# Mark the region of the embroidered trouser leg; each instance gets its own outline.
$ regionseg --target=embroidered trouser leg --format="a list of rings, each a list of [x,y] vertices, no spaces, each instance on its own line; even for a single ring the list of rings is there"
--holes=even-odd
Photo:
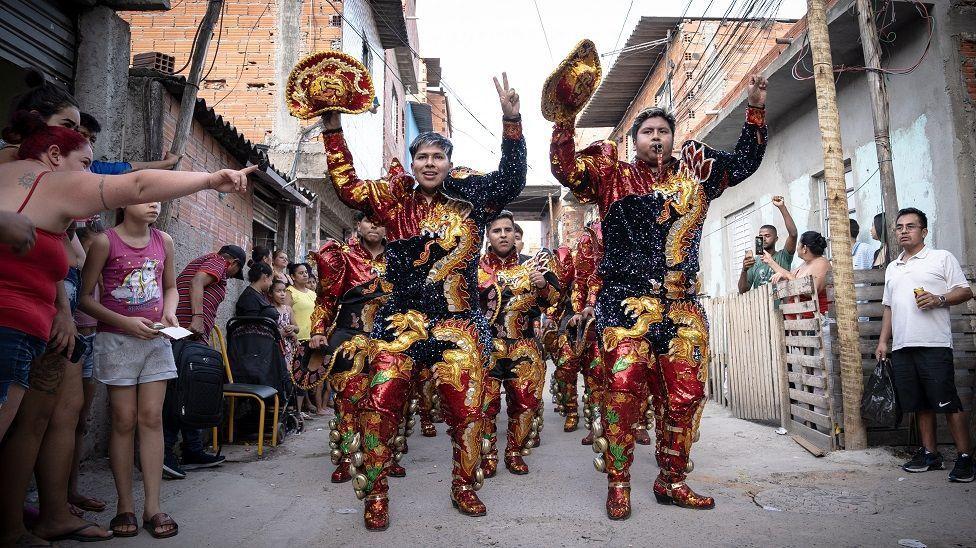
[[[335,391],[334,404],[338,426],[337,430],[340,437],[340,446],[343,453],[348,456],[350,452],[350,443],[354,435],[359,429],[359,402],[367,394],[369,383],[369,377],[361,372],[348,374],[340,374],[335,376],[332,381],[332,385]]]
[[[588,341],[584,350],[579,357],[584,377],[584,386],[589,405],[594,412],[602,413],[606,398],[608,377],[604,365],[604,359],[595,340]]]
[[[452,483],[453,487],[470,486],[475,483],[475,472],[481,461],[481,443],[484,418],[483,406],[484,388],[483,384],[486,372],[486,354],[479,340],[477,326],[470,320],[445,320],[434,325],[432,335],[440,341],[453,343],[455,348],[443,351],[442,360],[434,364],[434,376],[438,392],[441,398],[444,419],[449,427],[452,438],[454,462]]]
[[[414,361],[404,353],[398,352],[379,351],[371,361],[370,369],[372,373],[368,394],[363,401],[360,411],[360,420],[361,444],[363,456],[363,472],[367,479],[365,491],[368,495],[382,494],[388,491],[387,478],[394,442],[409,393]]]
[[[615,340],[613,344],[604,343],[603,359],[607,369],[606,393],[602,398],[602,427],[607,446],[604,456],[609,482],[626,482],[630,480],[630,467],[632,463],[635,440],[634,434],[636,423],[639,419],[641,397],[646,393],[647,374],[651,359],[649,344],[647,340],[642,337]]]
[[[482,457],[487,461],[494,461],[489,464],[489,470],[493,469],[493,465],[498,462],[497,441],[497,416],[500,411],[500,395],[501,381],[495,377],[486,376],[484,382],[484,398],[483,402],[484,414],[484,421],[482,435],[484,439],[488,440],[488,450]]]
[[[515,378],[505,380],[507,409],[509,418],[506,455],[519,453],[527,447],[526,443],[533,432],[533,423],[539,407],[545,372],[542,360],[534,341],[530,339],[518,339],[509,343],[507,356],[512,360]]]
[[[566,334],[562,333],[559,339],[559,347],[555,362],[556,368],[554,374],[556,380],[557,396],[557,404],[561,406],[567,415],[578,413],[578,398],[577,387],[581,361],[575,354]]]

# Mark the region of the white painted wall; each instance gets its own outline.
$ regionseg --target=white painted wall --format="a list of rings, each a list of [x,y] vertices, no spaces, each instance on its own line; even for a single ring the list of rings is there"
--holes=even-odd
[[[343,115],[343,123],[344,135],[355,161],[355,167],[358,175],[363,178],[372,179],[382,176],[384,107],[382,103],[376,113],[367,112],[357,115]],[[364,0],[346,0],[343,4],[343,12],[345,19],[342,29],[342,51],[362,61],[363,38],[357,32],[364,32],[370,44],[371,70],[374,87],[381,98],[384,88],[383,55],[377,55],[375,51],[382,52],[377,30],[377,26],[368,2]],[[356,28],[354,31],[350,24]]]
[[[927,244],[953,252],[963,264],[972,264],[976,258],[970,250],[973,238],[973,189],[961,181],[957,166],[958,143],[953,138],[954,119],[950,110],[941,41],[935,40],[923,64],[911,75],[888,78],[891,107],[891,138],[899,207],[916,207],[928,213],[930,230]],[[756,174],[737,187],[729,189],[712,204],[704,226],[700,260],[704,292],[714,296],[736,292],[736,281],[730,273],[728,244],[723,225],[727,215],[754,202],[757,208],[750,221],[756,232],[763,223],[778,226],[782,244],[786,229],[778,210],[769,203],[773,195],[784,195],[801,234],[807,230],[824,231],[820,188],[812,176],[824,170],[815,99],[811,82],[809,97],[799,104],[794,112],[770,122],[769,145],[765,159]],[[850,201],[862,230],[857,240],[879,246],[870,240],[869,231],[873,216],[882,210],[873,128],[867,83],[863,74],[845,74],[837,90],[845,158],[851,161],[853,187],[857,189]],[[904,44],[887,63],[893,66],[911,65],[925,44],[922,33],[905,30],[897,37]]]

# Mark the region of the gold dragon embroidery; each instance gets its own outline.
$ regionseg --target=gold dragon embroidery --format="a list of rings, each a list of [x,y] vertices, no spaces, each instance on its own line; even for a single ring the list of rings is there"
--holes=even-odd
[[[394,353],[402,353],[409,349],[415,342],[428,338],[427,319],[422,313],[412,310],[403,313],[391,315],[388,319],[390,324],[387,329],[393,333],[395,338],[391,341],[375,340],[366,335],[359,334],[341,344],[333,358],[333,363],[340,354],[354,363],[351,371],[359,372],[381,352]]]
[[[474,235],[478,230],[473,220],[469,219],[470,207],[459,202],[437,203],[432,212],[420,222],[421,235],[435,238],[428,241],[420,257],[413,263],[416,268],[430,261],[431,247],[435,244],[449,253],[434,263],[427,276],[427,283],[434,283],[444,279],[453,272],[463,267],[477,246]]]
[[[663,309],[660,299],[646,296],[625,298],[622,303],[624,313],[637,319],[635,323],[631,328],[613,327],[607,327],[603,334],[604,342],[607,350],[612,350],[625,338],[641,338],[647,333],[650,326],[663,320]]]
[[[707,364],[708,360],[707,337],[707,327],[704,319],[694,303],[688,302],[679,302],[671,305],[668,317],[677,327],[677,336],[670,341],[669,348],[669,353],[672,359],[677,359],[692,363],[699,363],[699,368],[697,376],[698,380],[704,383],[707,379]],[[696,360],[695,352],[696,346],[699,350],[699,356]]]
[[[465,320],[448,319],[434,326],[431,333],[436,340],[454,343],[457,348],[445,350],[442,354],[443,361],[434,364],[433,369],[439,384],[447,384],[459,392],[467,391],[467,386],[462,385],[462,374],[467,371],[469,378],[468,386],[480,386],[482,381],[481,347],[471,323]],[[471,395],[467,394],[465,406],[475,403],[470,401]]]

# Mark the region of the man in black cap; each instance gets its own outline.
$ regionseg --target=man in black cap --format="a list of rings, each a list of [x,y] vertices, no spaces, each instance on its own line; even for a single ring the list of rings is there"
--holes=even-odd
[[[181,327],[191,330],[205,342],[209,342],[209,337],[215,324],[218,309],[226,294],[226,282],[228,278],[243,279],[242,268],[246,261],[245,251],[237,245],[225,245],[216,253],[207,254],[190,262],[177,278],[177,287],[179,299],[176,315]],[[164,431],[164,461],[163,468],[164,478],[181,479],[185,477],[185,469],[212,467],[221,464],[225,458],[204,453],[200,430],[182,427],[174,405],[165,405],[163,413]],[[173,450],[180,432],[183,436],[182,467]],[[172,382],[167,391],[167,399],[175,396]]]

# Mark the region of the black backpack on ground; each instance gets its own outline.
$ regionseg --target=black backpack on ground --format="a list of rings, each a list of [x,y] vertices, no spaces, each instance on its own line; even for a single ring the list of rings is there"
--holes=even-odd
[[[225,372],[221,352],[199,341],[187,340],[173,341],[173,349],[179,377],[175,379],[176,389],[176,412],[180,418],[182,425],[192,428],[208,428],[217,427],[221,424],[223,409],[223,391]]]

